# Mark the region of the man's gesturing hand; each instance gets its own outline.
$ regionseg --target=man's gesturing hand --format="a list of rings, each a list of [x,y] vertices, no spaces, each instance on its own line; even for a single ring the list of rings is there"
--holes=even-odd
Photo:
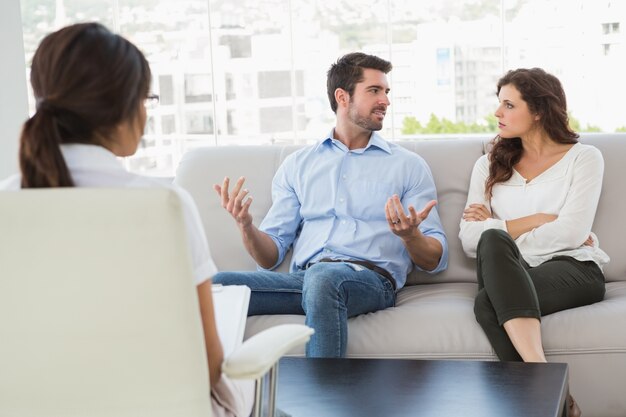
[[[408,206],[409,216],[407,216],[402,206],[402,204],[398,195],[395,195],[388,199],[385,208],[386,217],[391,231],[398,236],[404,239],[410,238],[420,234],[420,232],[418,228],[419,224],[427,218],[432,208],[437,204],[437,200],[432,200],[426,204],[424,208],[418,213],[412,205]]]
[[[221,198],[221,206],[229,212],[236,221],[240,227],[244,228],[252,224],[252,217],[249,212],[249,208],[252,202],[252,197],[248,195],[249,191],[242,188],[245,181],[245,177],[240,177],[234,186],[233,190],[229,194],[229,187],[230,179],[225,177],[222,185],[214,184],[213,188]]]

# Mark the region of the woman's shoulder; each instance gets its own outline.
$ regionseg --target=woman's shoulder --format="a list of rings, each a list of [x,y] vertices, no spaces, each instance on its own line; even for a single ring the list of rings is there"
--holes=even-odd
[[[483,155],[477,159],[474,165],[474,171],[478,171],[484,173],[488,173],[489,171],[490,160],[489,159],[489,155],[488,153]]]
[[[590,144],[587,144],[579,142],[571,149],[578,151],[575,153],[583,155],[582,154],[591,156],[596,157],[602,157],[602,154],[600,150],[596,147]]]
[[[13,191],[21,189],[21,175],[19,174],[15,174],[3,180],[0,180],[0,191]]]
[[[603,156],[600,150],[594,146],[589,144],[584,144],[579,142],[571,148],[570,152],[572,152],[573,159],[575,164],[598,164],[603,165],[604,161]]]

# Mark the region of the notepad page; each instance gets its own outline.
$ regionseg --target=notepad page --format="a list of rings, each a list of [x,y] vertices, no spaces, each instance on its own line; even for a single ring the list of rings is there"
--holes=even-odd
[[[251,291],[247,286],[236,285],[230,286],[213,285],[213,298],[217,329],[222,345],[225,357],[227,357],[238,347],[242,344],[243,340]]]

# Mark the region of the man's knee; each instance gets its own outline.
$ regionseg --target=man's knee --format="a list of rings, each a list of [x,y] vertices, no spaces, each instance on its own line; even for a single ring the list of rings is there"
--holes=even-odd
[[[213,276],[212,281],[214,284],[231,285],[241,285],[245,284],[245,278],[246,274],[237,272],[219,272]]]
[[[342,274],[340,273],[341,263],[319,263],[311,266],[307,271],[304,278],[303,293],[303,303],[310,308],[316,305],[322,305],[327,303],[336,301],[341,290]]]

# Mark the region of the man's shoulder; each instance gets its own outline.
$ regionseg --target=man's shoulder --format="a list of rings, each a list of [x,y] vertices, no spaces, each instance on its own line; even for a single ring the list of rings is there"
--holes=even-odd
[[[292,163],[298,164],[308,159],[317,157],[322,151],[324,146],[323,141],[319,141],[313,144],[307,145],[297,148],[287,155],[283,160],[282,165]]]
[[[392,142],[388,142],[391,152],[390,156],[399,159],[406,161],[406,162],[415,163],[419,165],[423,165],[428,166],[426,160],[420,155],[414,151],[410,150],[403,146]]]

